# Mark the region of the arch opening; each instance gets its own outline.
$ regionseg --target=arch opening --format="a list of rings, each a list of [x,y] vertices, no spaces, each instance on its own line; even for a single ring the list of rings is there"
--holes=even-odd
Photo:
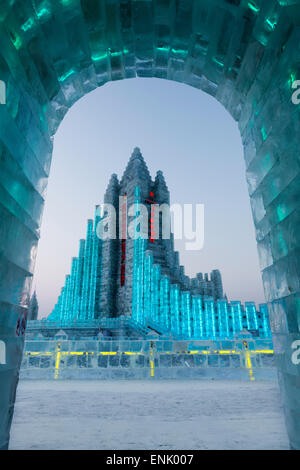
[[[276,1],[206,1],[178,0],[137,1],[65,0],[50,2],[43,0],[5,0],[0,7],[0,80],[5,83],[6,98],[0,108],[0,211],[1,215],[0,288],[0,339],[5,342],[8,362],[0,371],[2,407],[1,411],[0,448],[7,448],[16,386],[23,345],[22,339],[16,335],[17,324],[21,317],[26,317],[26,300],[31,281],[37,247],[46,186],[50,168],[53,136],[67,110],[83,95],[109,81],[135,77],[159,77],[182,82],[203,90],[216,98],[238,122],[243,143],[250,197],[266,294],[269,306],[279,373],[291,446],[300,449],[299,365],[291,361],[292,343],[299,338],[300,321],[299,308],[299,195],[300,187],[298,153],[300,136],[299,123],[299,109],[291,100],[293,82],[299,73],[299,0]]]
[[[37,292],[42,317],[47,317],[53,310],[65,281],[65,275],[71,272],[70,260],[78,254],[78,240],[86,238],[86,218],[93,218],[94,203],[101,203],[112,173],[116,173],[120,181],[135,144],[139,146],[150,173],[154,177],[158,170],[162,170],[170,195],[171,204],[193,204],[195,221],[195,204],[204,204],[204,247],[198,251],[186,251],[187,240],[175,240],[175,250],[179,252],[180,262],[189,278],[195,278],[199,272],[209,273],[218,268],[222,273],[224,292],[230,300],[255,301],[257,305],[265,302],[263,292],[242,155],[242,147],[237,125],[217,101],[193,88],[174,82],[157,79],[135,79],[130,81],[114,82],[89,94],[74,106],[64,119],[54,140],[54,154],[44,213],[33,285]]]

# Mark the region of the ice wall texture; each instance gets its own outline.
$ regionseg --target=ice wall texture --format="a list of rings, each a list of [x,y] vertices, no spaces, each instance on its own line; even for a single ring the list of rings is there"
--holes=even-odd
[[[7,447],[22,345],[20,317],[26,312],[26,298],[33,271],[44,199],[52,152],[52,137],[68,109],[83,95],[108,81],[138,76],[163,78],[183,82],[203,90],[216,98],[239,123],[244,148],[248,182],[266,296],[268,300],[288,429],[292,448],[300,448],[300,367],[291,361],[291,343],[299,337],[300,311],[300,233],[299,110],[291,101],[293,80],[299,78],[300,9],[299,0],[152,0],[147,1],[59,0],[2,0],[0,7],[0,77],[7,85],[6,105],[0,105],[0,258],[0,340],[6,343],[6,365],[1,365],[0,376],[0,447]]]

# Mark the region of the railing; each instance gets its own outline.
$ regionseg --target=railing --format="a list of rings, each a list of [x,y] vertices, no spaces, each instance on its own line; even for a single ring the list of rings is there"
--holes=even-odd
[[[41,320],[29,321],[27,327],[27,331],[38,330],[42,330],[53,329],[57,330],[72,329],[123,329],[130,328],[134,330],[143,335],[149,334],[149,329],[135,321],[129,317],[121,316],[117,318],[105,318],[94,320],[84,321],[80,320],[66,321],[61,321]],[[160,330],[157,326],[155,329]]]
[[[92,340],[70,341],[51,340],[46,342],[40,341],[26,341],[24,357],[22,366],[23,376],[30,378],[64,379],[71,378],[148,378],[179,378],[187,374],[191,377],[199,377],[203,372],[212,371],[217,374],[229,373],[234,375],[241,374],[251,380],[261,376],[262,370],[275,371],[274,354],[271,343],[266,341],[243,340],[237,341],[151,341],[147,340],[123,341],[100,341]]]
[[[27,325],[27,330],[31,330],[56,329],[58,330],[68,328],[96,328],[100,327],[100,320],[82,321],[78,320],[70,321],[63,321],[65,322],[60,321],[38,320],[29,321]]]
[[[79,320],[61,321],[41,320],[29,321],[27,327],[28,330],[49,329],[54,329],[61,330],[59,329],[82,328],[118,328],[130,326],[134,328],[141,328],[141,326],[128,317],[120,317],[116,318],[105,318],[93,320]]]
[[[100,329],[115,330],[127,330],[122,339],[137,339],[133,336],[130,337],[130,330],[140,334],[142,337],[150,334],[156,331],[163,338],[167,338],[170,336],[170,332],[166,330],[159,324],[150,319],[147,320],[146,325],[143,325],[137,322],[130,317],[121,316],[116,318],[102,318],[94,320],[83,320],[61,321],[41,320],[29,321],[27,325],[27,331],[30,332],[34,331],[57,330],[83,329],[88,330],[102,330]],[[244,330],[242,332],[234,334],[227,338],[219,338],[218,336],[215,338],[192,338],[195,340],[214,341],[234,340],[236,335],[242,335]],[[176,335],[172,338],[175,340],[187,340],[187,338]],[[256,331],[257,334],[251,336],[261,339]],[[270,337],[263,339],[272,341]],[[249,337],[249,332],[246,333]]]

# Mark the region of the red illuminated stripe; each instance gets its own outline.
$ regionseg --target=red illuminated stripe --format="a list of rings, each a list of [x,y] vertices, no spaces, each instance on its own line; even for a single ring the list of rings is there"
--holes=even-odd
[[[150,225],[150,236],[149,241],[150,243],[154,243],[156,234],[155,233],[155,211],[157,203],[153,200],[154,196],[154,192],[150,192],[150,198],[152,199],[146,199],[146,203],[150,204],[151,206]]]
[[[125,286],[126,278],[126,250],[127,228],[127,194],[125,194],[124,197],[124,201],[122,207],[122,231],[121,252],[121,265],[120,282],[122,287]]]

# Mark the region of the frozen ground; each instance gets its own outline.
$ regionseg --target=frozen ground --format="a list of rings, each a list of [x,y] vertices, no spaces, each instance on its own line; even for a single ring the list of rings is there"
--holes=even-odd
[[[203,381],[65,381],[52,382],[39,381],[24,381],[19,384],[11,441],[11,449],[156,449],[164,450],[184,449],[288,449],[288,444],[277,383],[271,382]]]

